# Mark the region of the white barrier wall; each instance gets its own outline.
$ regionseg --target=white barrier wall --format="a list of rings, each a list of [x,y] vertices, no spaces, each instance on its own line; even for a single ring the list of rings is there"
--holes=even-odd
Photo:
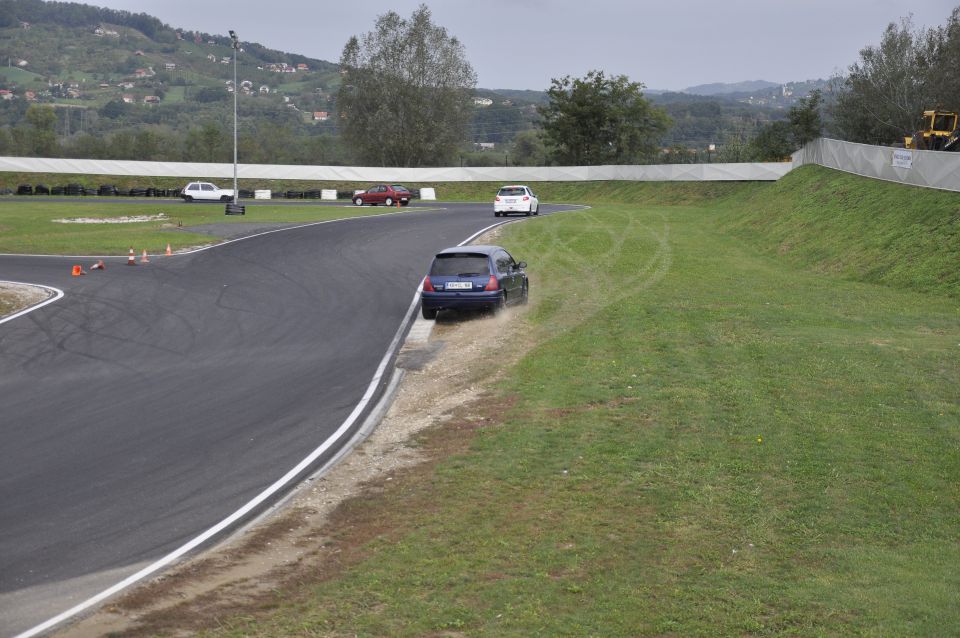
[[[574,167],[502,167],[398,168],[238,164],[237,177],[248,179],[302,180],[328,182],[469,182],[611,181],[775,181],[798,165],[815,164],[867,177],[924,187],[960,192],[960,153],[909,150],[867,145],[820,138],[793,154],[792,162],[770,163],[731,163],[664,165],[617,165]],[[120,176],[228,179],[233,177],[233,164],[128,161],[6,157],[0,157],[0,172],[108,175]]]
[[[793,165],[815,164],[867,177],[924,187],[960,192],[960,153],[914,150],[866,145],[824,138],[818,138],[793,154]]]
[[[619,165],[572,167],[502,167],[398,168],[241,164],[237,168],[238,179],[304,180],[328,182],[456,182],[482,181],[503,182],[575,181],[776,181],[792,168],[791,162],[778,163],[693,164],[673,165]],[[79,174],[154,177],[181,177],[187,179],[233,179],[234,164],[158,162],[40,158],[0,157],[0,172]]]

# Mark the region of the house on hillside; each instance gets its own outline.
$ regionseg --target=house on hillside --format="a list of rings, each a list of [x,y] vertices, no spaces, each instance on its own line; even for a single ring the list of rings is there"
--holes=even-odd
[[[25,91],[24,96],[27,101],[33,102],[37,100],[35,92],[31,91]]]
[[[124,103],[128,104],[132,104],[136,101],[135,100],[134,96],[131,94],[122,94],[121,98]]]
[[[140,68],[139,68],[134,71],[134,77],[138,78],[138,79],[147,77],[148,73],[146,69]]]
[[[489,98],[479,97],[474,97],[473,100],[474,105],[483,107],[487,107],[493,105],[493,100]]]
[[[165,70],[171,71],[176,69],[176,63],[170,62],[166,62],[164,65]]]
[[[330,118],[328,112],[324,111],[317,111],[313,113],[313,121],[326,121]]]
[[[309,68],[307,64],[302,63],[298,63],[296,69],[297,67],[297,71],[304,72],[305,72],[309,71]]]
[[[0,99],[5,100],[11,100],[15,97],[12,91],[5,89],[0,89]]]
[[[144,104],[160,104],[160,97],[152,95],[148,95],[143,98]]]

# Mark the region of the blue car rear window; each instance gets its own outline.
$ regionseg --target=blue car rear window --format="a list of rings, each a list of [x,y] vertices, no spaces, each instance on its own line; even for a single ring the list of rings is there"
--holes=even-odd
[[[434,260],[429,275],[434,276],[456,276],[489,275],[490,271],[487,255],[463,253],[451,253],[437,256]]]

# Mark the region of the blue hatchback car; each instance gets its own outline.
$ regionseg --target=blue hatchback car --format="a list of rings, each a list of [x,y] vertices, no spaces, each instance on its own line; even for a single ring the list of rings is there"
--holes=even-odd
[[[490,309],[496,311],[508,305],[527,303],[529,291],[529,283],[525,272],[526,262],[518,262],[501,246],[472,245],[448,248],[435,255],[428,274],[424,279],[421,300],[422,316],[426,319],[435,319],[439,310],[454,309]]]

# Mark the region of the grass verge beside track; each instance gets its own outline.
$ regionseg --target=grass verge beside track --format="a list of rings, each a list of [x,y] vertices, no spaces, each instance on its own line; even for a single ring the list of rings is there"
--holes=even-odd
[[[408,208],[394,209],[381,206],[356,207],[345,202],[343,206],[275,205],[248,206],[246,216],[225,216],[223,204],[187,204],[180,202],[161,202],[148,200],[128,203],[85,201],[63,203],[38,198],[30,201],[18,200],[15,205],[0,207],[0,252],[25,254],[102,255],[124,255],[132,245],[138,253],[145,248],[152,254],[161,253],[169,242],[172,249],[211,244],[220,240],[209,236],[189,232],[189,227],[203,224],[256,222],[261,223],[299,222],[304,223],[412,210]],[[163,219],[133,223],[59,223],[52,220],[84,218],[122,218],[128,216],[152,216],[163,215]]]
[[[960,520],[960,319],[957,296],[939,267],[956,251],[958,195],[933,195],[919,216],[905,217],[901,205],[927,193],[814,169],[796,172],[773,187],[746,187],[724,199],[690,197],[684,206],[652,202],[598,204],[593,209],[511,225],[499,241],[530,263],[533,284],[530,309],[513,330],[528,352],[482,400],[465,404],[462,417],[421,437],[421,446],[440,455],[435,462],[376,485],[368,494],[343,506],[327,531],[326,562],[291,567],[291,583],[236,615],[218,615],[206,635],[516,636],[941,635],[960,625],[960,546],[956,543]],[[782,250],[787,235],[798,249]]]

